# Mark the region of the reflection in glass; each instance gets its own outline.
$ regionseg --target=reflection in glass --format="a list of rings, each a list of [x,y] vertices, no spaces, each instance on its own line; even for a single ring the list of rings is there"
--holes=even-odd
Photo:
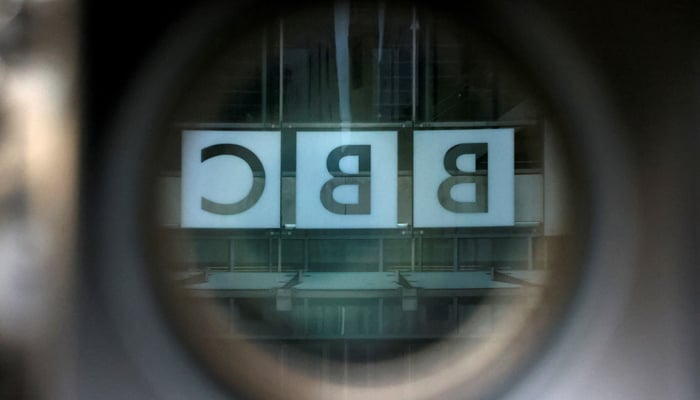
[[[369,385],[378,380],[371,367],[385,359],[409,363],[420,349],[436,348],[446,358],[486,342],[514,340],[532,313],[549,315],[551,294],[552,278],[572,271],[575,228],[572,222],[573,193],[569,173],[550,118],[497,55],[474,33],[457,29],[442,17],[412,8],[380,3],[337,2],[327,6],[273,20],[217,56],[168,128],[171,147],[163,158],[159,196],[161,246],[167,254],[166,272],[193,302],[198,319],[215,309],[221,329],[197,327],[197,335],[228,344],[238,340],[256,343],[281,364],[293,363],[291,354],[307,354],[323,362],[305,368],[309,375]],[[204,141],[255,137],[255,132],[279,133],[278,182],[265,171],[265,185],[275,185],[274,211],[281,217],[275,227],[240,227],[224,213],[221,226],[183,225],[180,215],[188,189],[184,157],[193,157],[197,169],[212,164],[186,143],[196,134]],[[423,153],[439,136],[458,141],[477,138],[462,148],[447,146],[442,153],[456,148],[468,156],[434,164],[426,175],[444,174],[437,182],[453,177],[457,189],[439,194],[450,199],[455,218],[436,224],[417,224],[416,214],[427,212],[415,199],[426,194],[415,190]],[[380,226],[324,222],[324,213],[371,220],[373,210],[390,201],[396,205]],[[326,175],[309,180],[339,182],[326,193],[329,199],[298,201],[325,195],[312,184],[298,185],[304,166],[315,162]],[[392,154],[370,152],[370,144],[360,156],[348,150],[357,136],[385,137]],[[221,158],[222,169],[209,168],[195,179],[205,180],[222,171],[243,182],[254,170]],[[397,171],[362,196],[357,179],[371,180],[383,168]],[[313,142],[339,141],[334,151],[299,147],[308,137],[319,137]],[[511,217],[496,216],[481,224],[461,217],[465,214],[499,213],[510,209]],[[310,229],[298,217],[301,210],[318,218]],[[507,180],[492,174],[505,155]],[[206,195],[216,197],[218,189],[205,181]],[[426,145],[417,146],[416,135],[428,135]],[[346,365],[338,377],[333,361]],[[480,202],[478,207],[461,207],[458,203]],[[363,370],[347,369],[348,364],[362,365]],[[496,191],[505,184],[510,191]],[[346,195],[335,193],[342,186]]]

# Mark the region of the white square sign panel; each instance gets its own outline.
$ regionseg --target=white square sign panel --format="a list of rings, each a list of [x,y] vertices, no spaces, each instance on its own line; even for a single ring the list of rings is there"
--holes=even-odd
[[[326,132],[314,131],[312,132],[297,132],[296,147],[296,224],[297,228],[395,228],[397,224],[397,198],[398,176],[397,133],[384,131],[376,132]]]
[[[514,222],[514,129],[453,130],[414,131],[414,179],[413,194],[414,226],[419,227],[463,227],[512,226]]]
[[[182,193],[181,226],[191,228],[274,228],[280,225],[281,136],[280,132],[262,131],[197,131],[183,131],[182,142]]]

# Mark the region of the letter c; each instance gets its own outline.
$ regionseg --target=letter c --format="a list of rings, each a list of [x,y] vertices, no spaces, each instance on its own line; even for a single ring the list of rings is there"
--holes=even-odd
[[[204,197],[201,198],[201,208],[206,211],[216,214],[223,215],[232,215],[241,213],[251,208],[261,197],[264,190],[265,182],[265,172],[262,164],[259,158],[250,150],[242,146],[235,144],[217,144],[202,149],[201,154],[201,163],[216,156],[229,155],[239,157],[248,164],[253,173],[253,184],[251,189],[247,195],[242,199],[236,202],[230,203],[221,203],[215,202]]]

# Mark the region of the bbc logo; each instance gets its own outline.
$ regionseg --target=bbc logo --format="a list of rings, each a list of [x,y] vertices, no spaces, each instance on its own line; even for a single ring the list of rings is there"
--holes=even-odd
[[[296,226],[303,229],[370,228],[395,228],[398,223],[398,202],[413,201],[413,226],[420,227],[508,226],[514,224],[514,204],[513,129],[468,130],[414,131],[413,135],[412,198],[398,198],[398,155],[397,132],[387,131],[296,132],[295,213]],[[276,228],[280,227],[281,191],[281,133],[277,131],[184,131],[183,136],[182,159],[182,226],[195,228]]]

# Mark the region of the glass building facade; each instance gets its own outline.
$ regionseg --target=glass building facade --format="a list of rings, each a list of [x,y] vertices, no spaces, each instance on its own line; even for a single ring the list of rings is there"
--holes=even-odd
[[[534,97],[477,34],[452,26],[439,17],[414,8],[340,1],[303,14],[283,16],[228,48],[172,126],[173,151],[165,159],[160,176],[160,224],[171,240],[166,247],[173,261],[169,272],[196,297],[213,298],[228,322],[227,330],[201,333],[224,340],[242,337],[269,345],[282,360],[289,346],[302,348],[330,360],[358,361],[371,365],[372,360],[408,354],[422,346],[450,335],[467,342],[499,338],[499,323],[515,304],[537,303],[538,292],[562,258],[561,254],[572,233],[565,168],[556,146],[551,123]],[[298,225],[298,196],[299,132],[347,133],[384,131],[397,133],[397,223],[395,227],[341,229],[332,227],[307,229]],[[509,128],[513,133],[513,223],[506,226],[463,226],[417,227],[414,220],[415,132],[471,131]],[[182,197],[182,131],[251,132],[275,131],[280,135],[279,225],[273,228],[212,228],[183,226],[181,219]],[[487,155],[477,156],[474,161],[477,177],[490,167]],[[318,363],[318,375],[331,367]],[[372,159],[373,167],[382,165],[383,159]],[[372,380],[371,372],[357,379]]]

